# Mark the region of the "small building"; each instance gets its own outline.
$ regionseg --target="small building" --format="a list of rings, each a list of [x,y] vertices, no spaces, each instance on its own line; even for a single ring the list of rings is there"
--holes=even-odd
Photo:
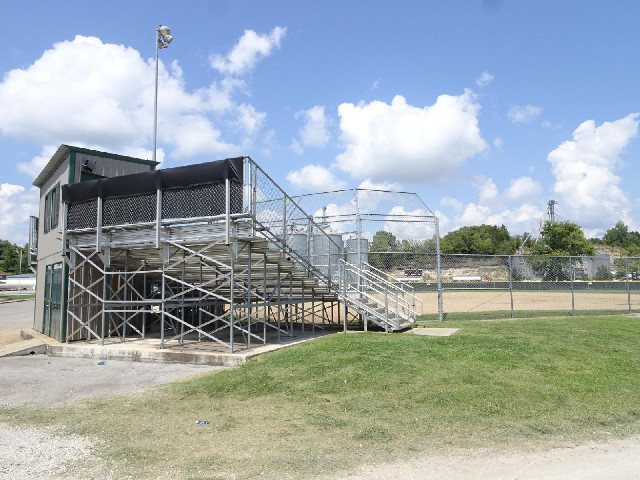
[[[37,267],[36,297],[34,316],[34,329],[59,340],[65,340],[64,323],[67,291],[68,267],[61,256],[62,234],[61,190],[63,185],[151,171],[157,166],[158,162],[66,145],[61,145],[33,183],[40,191],[39,218],[32,217],[31,229],[38,237],[30,240],[30,253],[33,245],[37,245],[36,263]]]

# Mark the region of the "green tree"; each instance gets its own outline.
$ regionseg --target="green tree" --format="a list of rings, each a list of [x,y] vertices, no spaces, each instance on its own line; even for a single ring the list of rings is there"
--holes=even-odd
[[[398,255],[397,253],[393,254],[389,253],[383,254],[372,253],[375,252],[398,252],[400,246],[396,237],[392,233],[385,231],[378,231],[373,237],[369,251],[369,262],[372,266],[381,270],[391,270],[395,265]]]
[[[544,225],[543,234],[543,238],[533,246],[532,253],[538,255],[569,256],[580,256],[585,255],[592,256],[596,254],[594,245],[586,239],[580,226],[570,221],[556,222],[547,221]]]
[[[613,228],[607,230],[603,238],[604,243],[610,246],[622,247],[626,247],[628,242],[628,238],[629,234],[627,225],[623,221],[619,220]]]
[[[0,240],[0,272],[9,274],[28,273],[29,269],[28,262],[28,245],[17,245],[5,240]],[[22,255],[22,263],[20,260],[20,251]],[[22,266],[22,270],[20,273],[20,263]]]
[[[547,221],[544,225],[543,236],[532,248],[531,253],[538,256],[527,258],[533,269],[543,280],[552,281],[563,281],[570,280],[573,272],[583,264],[579,258],[569,259],[554,257],[571,257],[592,256],[596,254],[594,244],[586,239],[580,226],[570,221],[556,222]]]
[[[441,253],[469,254],[508,255],[512,255],[519,246],[515,238],[511,236],[505,226],[479,225],[481,226],[466,226],[448,233],[441,241]]]
[[[629,233],[628,226],[621,220],[616,223],[614,227],[608,230],[603,237],[602,241],[607,245],[624,249],[628,255],[637,255],[640,251],[640,233],[634,231]]]

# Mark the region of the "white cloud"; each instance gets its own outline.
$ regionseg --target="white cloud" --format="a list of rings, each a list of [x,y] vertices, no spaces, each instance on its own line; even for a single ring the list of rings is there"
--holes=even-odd
[[[480,134],[477,117],[480,107],[472,90],[466,90],[461,96],[440,95],[434,105],[422,108],[409,105],[403,96],[396,95],[390,105],[380,101],[356,105],[344,102],[339,107],[341,138],[345,146],[345,151],[337,156],[337,166],[357,178],[369,178],[374,181],[387,180],[396,181],[437,183],[448,179],[461,163],[486,150],[488,146]]]
[[[463,207],[463,203],[458,200],[452,197],[447,196],[440,198],[440,204],[444,207],[449,207],[453,209],[454,211],[458,211],[462,209]]]
[[[445,214],[439,210],[435,210],[434,214],[438,218],[439,228],[439,234],[441,237],[445,235],[450,231],[451,227],[451,219]]]
[[[0,83],[0,133],[9,137],[38,141],[47,146],[39,156],[20,166],[20,170],[35,175],[53,146],[65,143],[121,153],[132,151],[149,151],[152,138],[155,63],[153,59],[144,60],[136,50],[120,45],[103,43],[99,38],[78,35],[73,40],[56,43],[30,66],[9,71]],[[159,62],[158,141],[170,145],[173,156],[184,157],[200,154],[232,155],[238,152],[239,145],[246,146],[257,136],[264,123],[265,115],[249,104],[238,104],[234,98],[236,91],[246,87],[242,81],[229,79],[190,92],[186,90],[181,68],[175,61],[168,65]]]
[[[520,201],[537,197],[541,192],[541,185],[530,177],[521,177],[511,181],[509,188],[505,192],[506,198],[511,201]]]
[[[563,127],[559,124],[554,124],[550,122],[545,120],[546,121],[541,122],[541,126],[545,128],[554,129],[559,129]]]
[[[276,138],[276,134],[275,130],[271,129],[266,132],[265,133],[262,140],[262,148],[261,150],[263,155],[270,158],[274,151],[280,148]]]
[[[239,127],[241,131],[245,131],[248,135],[252,136],[261,130],[264,125],[266,118],[266,113],[257,111],[252,105],[246,104],[242,104],[237,107],[238,117],[235,123]]]
[[[28,220],[31,215],[38,216],[39,200],[38,190],[34,188],[27,190],[22,186],[6,183],[0,184],[0,238],[9,240],[14,243],[25,244],[28,239]]]
[[[529,122],[542,113],[543,109],[541,107],[533,105],[511,105],[507,114],[508,118],[515,124],[523,124]]]
[[[628,215],[630,204],[628,196],[619,188],[620,178],[614,172],[619,163],[619,158],[624,149],[637,134],[639,114],[634,113],[613,122],[606,122],[597,127],[593,120],[584,121],[573,133],[573,139],[563,143],[551,152],[546,159],[552,164],[552,172],[555,178],[554,191],[556,198],[570,219],[587,228],[608,229],[615,221]]]
[[[305,122],[304,126],[298,132],[299,138],[292,140],[291,149],[300,154],[304,152],[304,148],[323,148],[330,141],[330,134],[328,129],[329,125],[329,121],[325,114],[324,106],[319,105],[303,111],[297,112],[295,118],[304,118]]]
[[[56,151],[58,147],[57,145],[46,145],[42,147],[40,154],[36,156],[28,162],[22,162],[17,164],[17,169],[35,178],[39,174],[46,165]]]
[[[500,151],[501,151],[504,145],[504,142],[502,138],[498,137],[494,139],[492,143],[494,147],[495,148]]]
[[[289,172],[286,178],[296,189],[317,192],[340,189],[346,186],[345,182],[337,179],[332,172],[324,167],[317,165],[307,165],[300,169],[300,170]]]
[[[423,209],[416,209],[407,211],[403,206],[394,206],[387,214],[387,220],[384,224],[384,230],[394,234],[398,239],[407,240],[423,240],[435,237],[435,225],[427,220],[425,217],[432,217],[431,213]],[[393,217],[396,217],[394,221]]]
[[[484,88],[490,84],[494,80],[494,76],[488,72],[487,71],[483,71],[480,76],[476,79],[476,83],[479,88]]]
[[[268,34],[259,34],[252,30],[246,30],[234,47],[224,57],[220,55],[211,55],[210,62],[212,67],[224,74],[237,75],[243,74],[251,70],[260,59],[269,56],[273,49],[279,48],[282,40],[286,33],[286,28],[277,26]]]
[[[480,202],[485,203],[490,202],[494,200],[498,197],[498,189],[496,185],[491,178],[480,181],[477,187],[479,192],[479,196]]]
[[[464,226],[487,224],[492,225],[505,225],[512,234],[516,234],[529,231],[536,226],[545,213],[541,203],[536,198],[542,188],[539,183],[529,177],[522,177],[512,180],[509,187],[501,192],[491,178],[480,177],[476,181],[475,187],[478,192],[478,201],[469,203],[463,207],[461,203],[454,199],[447,197],[446,202],[441,201],[442,206],[454,206],[454,212],[462,212],[454,216],[453,224],[455,229]]]
[[[531,230],[532,226],[535,226],[539,220],[544,214],[544,210],[532,203],[528,202],[520,205],[514,208],[499,208],[493,209],[485,205],[473,203],[469,203],[462,214],[455,219],[456,229],[465,226],[480,225],[484,224],[493,225],[505,225],[511,234],[516,234]]]
[[[457,228],[464,226],[480,225],[486,223],[491,215],[489,207],[470,202],[465,208],[464,212],[460,216],[456,218]]]

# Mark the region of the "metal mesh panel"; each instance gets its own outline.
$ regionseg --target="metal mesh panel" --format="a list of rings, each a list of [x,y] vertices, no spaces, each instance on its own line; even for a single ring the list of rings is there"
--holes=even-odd
[[[156,217],[156,193],[140,195],[111,198],[105,199],[103,203],[103,226],[141,223],[154,221]]]
[[[221,215],[225,213],[225,208],[226,196],[224,183],[218,183],[186,188],[167,190],[163,191],[162,214],[163,218],[167,219],[172,218],[190,218]],[[230,209],[231,213],[238,213],[242,212],[243,204],[243,186],[238,182],[231,181],[230,186],[230,196],[231,200]]]
[[[95,228],[97,223],[97,200],[89,200],[89,201],[71,204],[68,206],[67,217],[67,229],[71,230],[87,228]]]

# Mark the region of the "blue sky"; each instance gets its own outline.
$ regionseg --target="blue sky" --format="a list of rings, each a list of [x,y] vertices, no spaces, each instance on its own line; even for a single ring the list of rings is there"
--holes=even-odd
[[[632,1],[349,1],[305,2],[301,1],[79,2],[0,2],[4,16],[0,63],[0,236],[19,243],[26,240],[28,214],[37,214],[37,195],[30,184],[58,145],[65,143],[150,159],[153,127],[154,35],[158,23],[170,26],[175,41],[160,53],[159,156],[167,167],[248,154],[291,194],[345,187],[370,186],[416,191],[440,218],[443,232],[468,224],[505,224],[513,234],[535,229],[550,199],[556,199],[558,216],[579,223],[589,235],[600,235],[622,218],[632,229],[640,229],[637,159],[638,155],[639,89],[640,2]]]

